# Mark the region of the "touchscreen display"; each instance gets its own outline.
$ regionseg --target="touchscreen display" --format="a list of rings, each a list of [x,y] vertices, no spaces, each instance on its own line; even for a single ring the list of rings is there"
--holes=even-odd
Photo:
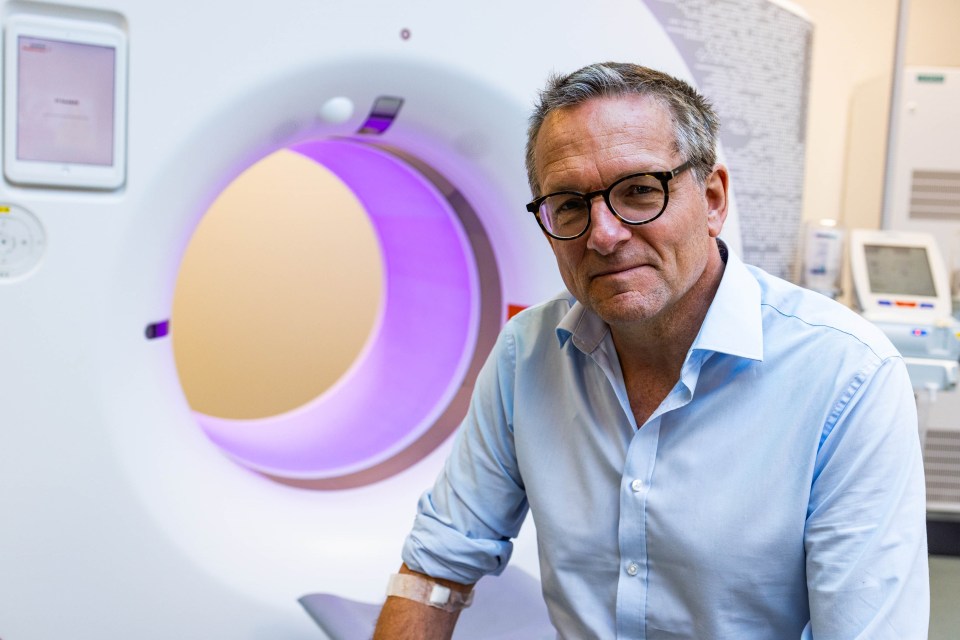
[[[879,245],[864,245],[865,258],[870,289],[875,294],[887,294],[936,297],[936,291],[926,249],[922,247]]]
[[[116,51],[113,47],[20,36],[18,40],[18,89],[16,129],[17,133],[16,156],[18,160],[108,166],[114,163],[115,76]]]

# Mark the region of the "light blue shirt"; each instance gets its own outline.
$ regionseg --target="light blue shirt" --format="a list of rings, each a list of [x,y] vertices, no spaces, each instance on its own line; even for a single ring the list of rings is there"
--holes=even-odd
[[[684,363],[679,382],[640,429],[635,423],[610,332],[605,323],[566,293],[518,315],[506,325],[477,382],[471,406],[449,458],[433,489],[424,494],[402,557],[410,568],[467,584],[503,569],[512,553],[512,543],[529,509],[536,524],[544,598],[560,637],[570,639],[897,639],[926,639],[929,607],[923,471],[914,398],[903,360],[880,331],[841,305],[746,265],[730,253],[718,292]]]

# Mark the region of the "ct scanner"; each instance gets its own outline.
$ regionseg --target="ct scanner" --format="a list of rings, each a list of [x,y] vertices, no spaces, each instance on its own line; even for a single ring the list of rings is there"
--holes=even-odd
[[[416,2],[284,0],[242,4],[225,0],[167,3],[150,0],[85,0],[60,4],[17,0],[3,3],[4,25],[24,16],[67,26],[98,25],[120,32],[127,41],[125,163],[121,185],[105,188],[5,179],[0,184],[0,233],[19,241],[17,269],[0,270],[0,634],[2,640],[136,638],[304,639],[323,637],[296,602],[304,593],[324,591],[371,602],[381,599],[387,575],[395,569],[417,498],[437,472],[479,366],[510,309],[537,303],[561,288],[549,248],[522,206],[529,198],[522,157],[529,104],[548,74],[603,59],[635,60],[693,80],[674,44],[641,1],[603,0],[589,7],[574,0],[520,3],[497,0],[473,6],[424,0]],[[387,282],[379,325],[356,364],[332,390],[301,409],[256,423],[195,416],[184,399],[172,356],[168,323],[179,262],[202,213],[228,182],[258,159],[286,147],[324,164],[354,190],[370,214],[382,248]],[[535,545],[528,531],[518,539],[513,564],[537,574]],[[263,233],[280,237],[289,231],[264,212]]]

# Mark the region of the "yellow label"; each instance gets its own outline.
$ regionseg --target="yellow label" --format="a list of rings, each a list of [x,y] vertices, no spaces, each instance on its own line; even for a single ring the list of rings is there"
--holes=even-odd
[[[0,205],[0,213],[10,213],[10,207],[8,206]]]

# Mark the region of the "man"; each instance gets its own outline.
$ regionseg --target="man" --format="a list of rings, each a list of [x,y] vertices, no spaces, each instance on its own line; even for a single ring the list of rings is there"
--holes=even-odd
[[[914,400],[903,360],[879,331],[842,306],[744,264],[718,239],[728,208],[728,171],[715,160],[718,121],[708,103],[687,83],[636,65],[605,63],[551,80],[530,122],[527,159],[534,213],[550,243],[568,292],[520,314],[508,323],[478,380],[470,409],[444,470],[420,502],[418,516],[403,551],[402,578],[394,578],[378,627],[378,638],[448,638],[470,584],[505,567],[514,537],[529,509],[536,524],[543,590],[553,624],[562,638],[732,639],[925,638],[928,614],[924,487]]]

